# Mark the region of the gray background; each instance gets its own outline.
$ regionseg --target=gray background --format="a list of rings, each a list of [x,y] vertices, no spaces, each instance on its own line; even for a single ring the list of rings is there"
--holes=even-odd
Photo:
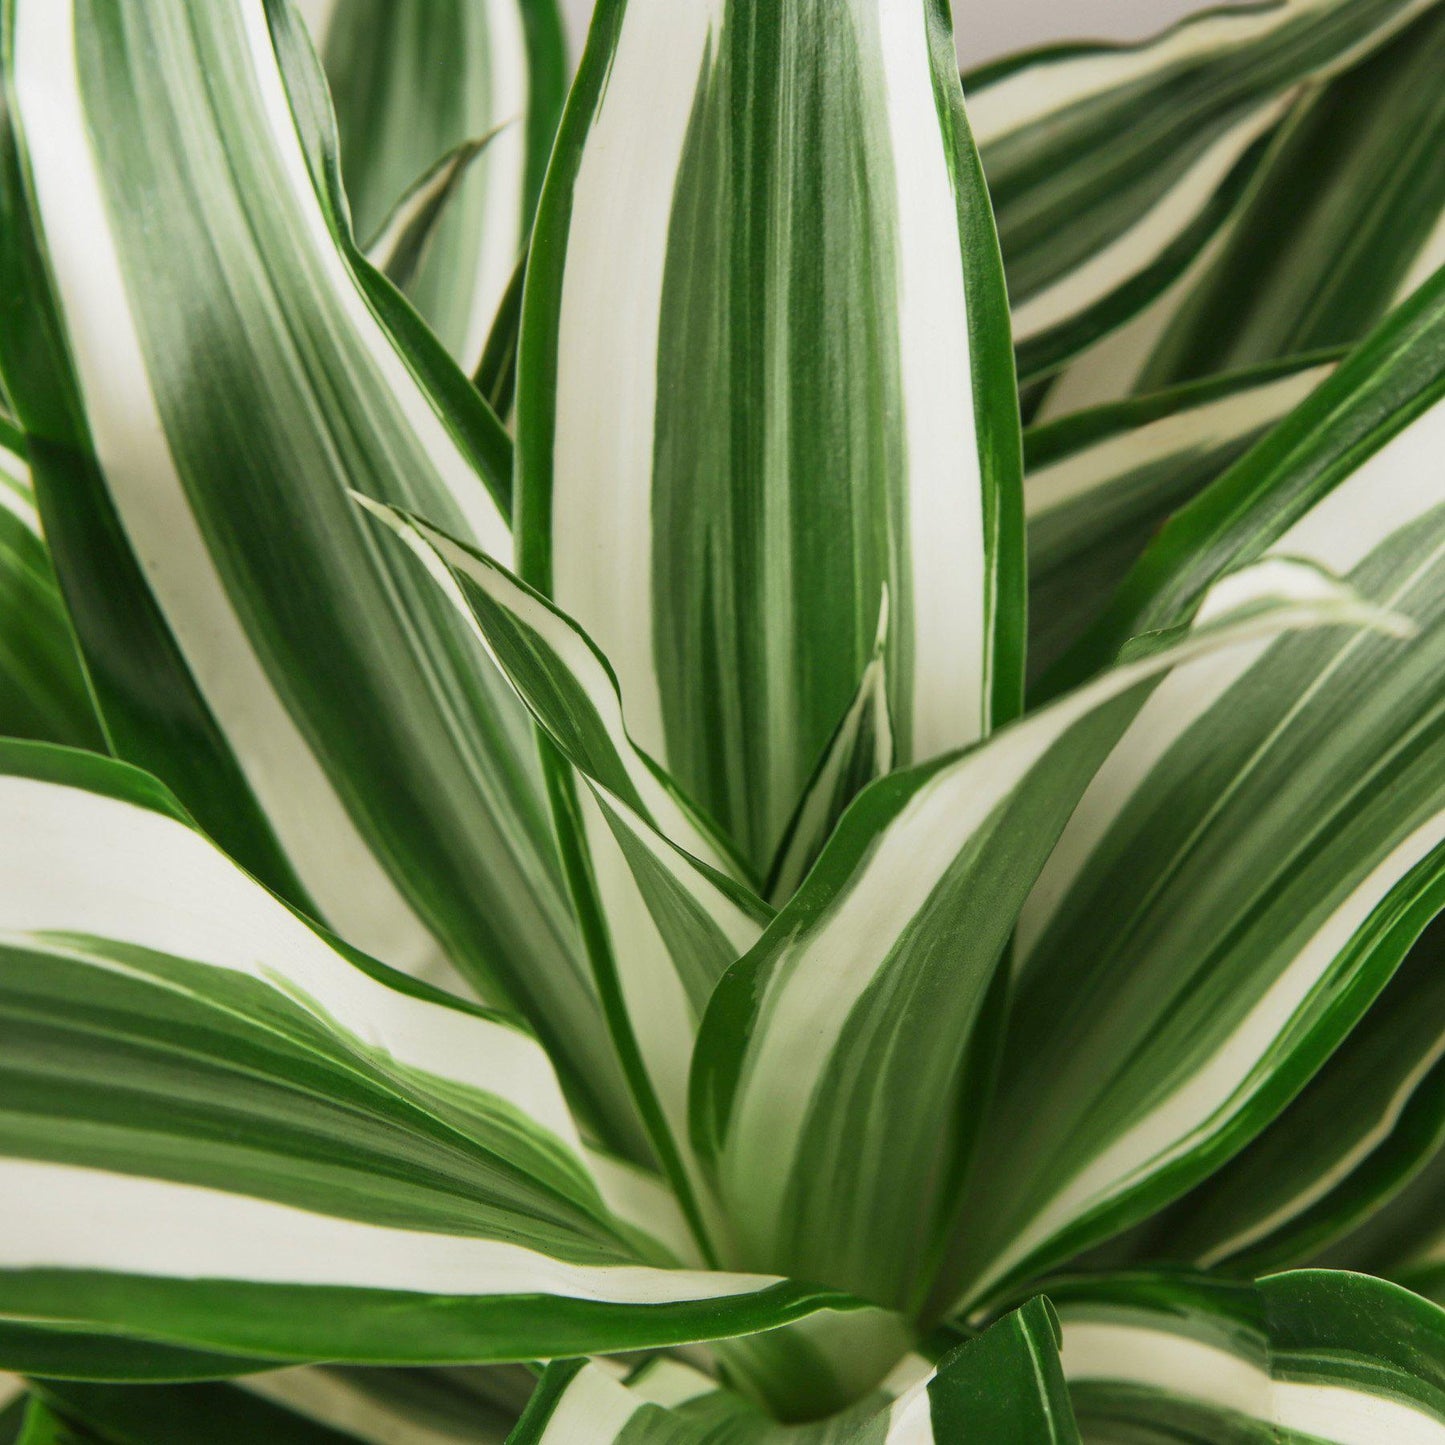
[[[969,66],[1012,49],[1058,39],[1089,38],[1132,39],[1151,33],[1190,11],[1203,8],[1199,0],[953,0],[961,58]],[[593,0],[562,0],[572,29],[574,57],[580,49]],[[689,0],[673,0],[684,5]]]

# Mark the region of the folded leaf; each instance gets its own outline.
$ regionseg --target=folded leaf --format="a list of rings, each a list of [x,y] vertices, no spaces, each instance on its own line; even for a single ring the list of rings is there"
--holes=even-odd
[[[997,215],[1008,278],[1020,374],[1025,380],[1047,373],[1140,310],[1174,281],[1228,221],[1268,152],[1268,143],[1304,86],[1347,67],[1390,37],[1433,0],[1287,0],[1266,6],[1221,8],[1190,18],[1142,46],[1059,46],[1013,57],[965,78],[970,110]]]
[[[941,1232],[949,1224],[970,1119],[971,1043],[1019,910],[1081,793],[1164,672],[1226,647],[1225,658],[1254,651],[1285,628],[1380,620],[1348,593],[1311,568],[1273,564],[1226,580],[1198,628],[1122,665],[963,754],[885,778],[865,791],[849,810],[803,887],[717,987],[699,1035],[692,1079],[693,1132],[698,1152],[711,1164],[741,1258],[795,1269],[908,1312],[922,1305]]]
[[[713,1232],[687,1145],[687,1082],[698,1023],[722,973],[754,944],[773,911],[724,871],[736,867],[722,845],[668,779],[633,742],[628,732],[616,677],[605,659],[577,624],[495,562],[418,519],[358,500],[405,540],[438,583],[439,593],[454,602],[549,737],[577,790],[563,838],[574,867],[574,890],[617,1046],[660,1158],[671,1175],[701,1243]]]
[[[788,1426],[778,1424],[709,1377],[668,1359],[647,1363],[624,1381],[599,1364],[573,1360],[551,1366],[509,1445],[607,1445],[646,1441],[664,1445],[929,1445],[1015,1440],[1033,1445],[1075,1445],[1079,1438],[1058,1361],[1057,1321],[1046,1301],[1038,1298],[946,1355],[932,1368],[921,1357],[909,1357],[879,1390],[837,1415],[811,1424]]]
[[[107,1445],[101,1438],[54,1413],[40,1399],[32,1398],[27,1408],[17,1441],[19,1445]]]
[[[768,1278],[657,1268],[666,1253],[610,1214],[593,1182],[549,1061],[533,1038],[512,1024],[383,968],[315,930],[231,863],[145,774],[88,754],[12,742],[0,746],[0,798],[11,827],[0,840],[0,1010],[5,1032],[0,1194],[9,1202],[0,1252],[0,1365],[32,1365],[42,1339],[63,1361],[45,1374],[145,1379],[146,1364],[92,1348],[92,1335],[259,1360],[388,1363],[482,1362],[631,1349],[768,1328],[847,1299]]]
[[[228,852],[358,946],[412,972],[458,968],[494,1001],[522,1008],[553,1044],[573,1096],[621,1148],[646,1152],[605,1037],[563,884],[528,719],[409,559],[356,513],[347,489],[418,506],[456,530],[505,551],[509,444],[498,423],[413,314],[356,253],[343,218],[324,91],[290,7],[253,0],[165,0],[139,7],[96,0],[13,0],[7,44],[9,180],[0,267],[9,294],[23,296],[0,343],[30,447],[41,513],[116,751],[165,779]]]
[[[1305,104],[1258,179],[1257,188],[1224,246],[1155,349],[1138,383],[1147,388],[1316,348],[1354,343],[1445,262],[1445,169],[1437,163],[1445,140],[1445,96],[1437,82],[1445,63],[1445,12],[1433,6],[1372,60],[1324,87]]]
[[[1445,386],[1445,277],[1389,322],[1279,428],[1163,530],[1083,653],[1105,658],[1117,638],[1186,617],[1220,569],[1260,559],[1304,559],[1345,575],[1360,594],[1417,622],[1420,635],[1407,645],[1378,633],[1310,633],[1178,671],[1156,691],[1090,786],[1021,914],[1009,1035],[968,1204],[971,1236],[958,1242],[972,1299],[1034,1276],[1049,1263],[1137,1222],[1213,1172],[1273,1119],[1361,1018],[1445,898],[1445,738],[1437,682],[1445,662]]]
[[[1051,1292],[1063,1327],[1062,1361],[1085,1440],[1307,1442],[1311,1445],[1372,1445],[1385,1440],[1431,1445],[1445,1437],[1445,1312],[1400,1288],[1365,1276],[1324,1271],[1304,1271],[1265,1278],[1253,1287],[1188,1276],[1131,1276],[1063,1282]]]
[[[105,747],[76,651],[76,644],[41,531],[23,440],[10,425],[0,420],[0,734],[96,749]]]
[[[1293,359],[1068,416],[1025,431],[1025,498],[1029,553],[1029,673],[1033,683],[1095,622],[1124,576],[1168,516],[1191,499],[1332,372],[1337,357],[1328,353]]]
[[[738,0],[606,0],[599,6],[543,195],[527,277],[519,370],[519,552],[522,574],[588,630],[619,673],[636,739],[719,822],[761,876],[869,660],[882,591],[890,595],[889,694],[901,760],[920,762],[975,739],[1018,709],[1022,661],[1022,563],[1015,391],[1003,286],[989,206],[963,110],[946,8],[925,0],[788,0],[761,7]]]
[[[337,117],[343,178],[359,240],[377,236],[403,194],[456,147],[493,135],[484,152],[467,164],[412,274],[399,284],[466,372],[476,370],[492,322],[526,240],[570,74],[557,0],[431,0],[420,8],[373,0],[330,0],[308,18],[327,72]]]

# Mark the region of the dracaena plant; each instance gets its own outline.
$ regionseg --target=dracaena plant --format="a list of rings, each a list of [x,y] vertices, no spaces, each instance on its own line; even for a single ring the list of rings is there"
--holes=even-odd
[[[947,0],[601,0],[573,85],[551,0],[416,0],[4,0],[0,198],[0,720],[0,1368],[14,1373],[0,1439],[133,1445],[172,1441],[738,1445],[1445,1440],[1445,967],[1445,515],[1445,6],[1420,0],[1287,0],[1208,13],[1139,48],[1062,47],[959,76]]]

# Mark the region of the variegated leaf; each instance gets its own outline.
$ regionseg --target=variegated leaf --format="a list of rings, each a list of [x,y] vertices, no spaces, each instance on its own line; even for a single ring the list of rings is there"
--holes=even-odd
[[[398,200],[457,147],[491,137],[484,151],[466,164],[402,288],[466,373],[476,371],[493,321],[527,237],[570,74],[557,0],[427,0],[422,6],[386,0],[317,0],[303,8],[325,64],[338,122],[342,173],[358,240],[370,244],[395,217]]]
[[[264,1362],[475,1363],[638,1348],[773,1328],[816,1310],[851,1306],[846,1297],[765,1277],[672,1269],[662,1248],[611,1213],[592,1175],[547,1056],[522,1028],[383,968],[317,931],[232,864],[153,780],[124,765],[72,751],[14,742],[0,745],[0,794],[11,826],[0,839],[0,1012],[5,1111],[0,1120],[0,1196],[8,1202],[0,1252],[0,1364],[43,1374],[119,1378],[236,1373]]]
[[[1168,669],[1253,655],[1286,627],[1393,623],[1308,566],[1273,563],[1227,578],[1203,606],[1196,627],[1155,643],[1083,688],[968,751],[881,780],[858,797],[801,889],[715,991],[698,1040],[692,1083],[693,1130],[698,1151],[710,1163],[741,1257],[832,1281],[909,1313],[923,1305],[941,1237],[951,1224],[960,1173],[977,1118],[971,1090],[981,1086],[992,1040],[976,1037],[1012,927],[1029,888],[1092,776]]]
[[[1250,1286],[1187,1276],[1128,1276],[1060,1282],[1052,1294],[1063,1326],[1062,1361],[1085,1442],[1148,1441],[1324,1445],[1439,1445],[1445,1435],[1445,1312],[1400,1288],[1363,1276],[1320,1270],[1274,1275]]]
[[[1311,633],[1178,670],[1156,691],[1090,786],[1021,914],[1010,1031],[967,1205],[970,1235],[960,1238],[953,1276],[970,1300],[1018,1287],[1050,1263],[1135,1223],[1201,1180],[1256,1135],[1305,1084],[1372,1003],[1445,897],[1445,721],[1438,685],[1445,642],[1445,282],[1443,276],[1392,319],[1280,427],[1163,530],[1080,655],[1083,676],[1125,637],[1186,616],[1221,569],[1258,559],[1305,559],[1347,576],[1360,594],[1416,620],[1421,633],[1407,645],[1375,633]]]
[[[0,242],[0,272],[9,294],[23,297],[0,336],[0,356],[27,434],[42,516],[114,747],[165,778],[209,831],[251,869],[374,956],[440,978],[457,968],[494,1000],[521,1007],[552,1044],[578,1106],[621,1148],[645,1156],[566,897],[528,719],[407,556],[356,512],[347,489],[411,505],[505,553],[510,444],[499,424],[412,312],[353,249],[339,196],[325,93],[300,27],[285,0],[165,0],[139,7],[114,0],[11,0],[5,11],[9,212]]]
[[[761,876],[869,660],[881,594],[890,594],[889,690],[900,759],[918,762],[975,739],[1018,709],[1022,661],[1022,560],[1017,417],[1005,302],[992,219],[963,109],[946,9],[927,0],[788,0],[761,8],[735,0],[606,0],[599,6],[541,204],[526,285],[519,377],[519,551],[522,574],[587,629],[618,671],[635,737],[722,826]]]
[[[1333,371],[1337,355],[1328,353],[1281,362],[1080,413],[1025,431],[1025,496],[1029,558],[1029,674],[1034,685],[1098,618],[1122,580],[1162,523],[1221,473]]]
[[[1275,4],[1207,10],[1140,46],[1070,45],[1023,53],[965,78],[969,106],[997,214],[1008,278],[1020,374],[1026,380],[1046,373],[1138,312],[1171,284],[1227,225],[1268,152],[1269,143],[1303,89],[1367,56],[1434,0],[1283,0]]]
[[[102,750],[104,745],[93,703],[79,665],[75,641],[41,529],[22,436],[0,420],[0,734]]]

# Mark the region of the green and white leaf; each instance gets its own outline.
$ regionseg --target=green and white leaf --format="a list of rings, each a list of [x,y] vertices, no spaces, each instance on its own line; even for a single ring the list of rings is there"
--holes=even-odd
[[[963,1100],[990,1055],[993,1016],[986,1008],[1018,912],[1081,793],[1165,672],[1206,656],[1251,654],[1288,627],[1398,625],[1311,567],[1276,561],[1226,579],[1201,612],[1198,627],[1162,640],[1059,702],[1000,731],[992,740],[936,763],[894,774],[868,788],[850,809],[802,888],[718,986],[699,1034],[692,1084],[694,1143],[711,1166],[740,1257],[842,1283],[860,1295],[911,1312],[920,1308],[951,1219],[973,1122]]]
[[[1407,645],[1376,632],[1306,634],[1178,670],[1157,689],[1085,793],[1019,920],[1013,1007],[1000,1073],[966,1207],[973,1229],[954,1264],[971,1300],[1008,1288],[1152,1213],[1217,1168],[1279,1114],[1367,1010],[1445,898],[1445,731],[1438,686],[1445,646],[1445,475],[1437,463],[1445,437],[1445,277],[1391,319],[1280,427],[1170,524],[1132,574],[1100,628],[1075,655],[1085,677],[1126,637],[1186,617],[1221,569],[1257,560],[1309,561],[1345,576],[1364,598],[1415,619],[1420,635]]]
[[[1191,18],[1138,46],[1072,45],[1021,54],[965,78],[969,108],[996,211],[1008,279],[1020,375],[1025,381],[1047,373],[1136,314],[1178,278],[1228,221],[1268,152],[1270,141],[1303,89],[1359,61],[1432,4],[1434,0],[1285,0],[1271,5],[1219,8]]]
[[[1402,1289],[1366,1276],[1326,1271],[1300,1271],[1241,1285],[1194,1276],[1142,1275],[1060,1282],[1051,1293],[1062,1323],[1062,1362],[1085,1441],[1257,1442],[1261,1445],[1374,1445],[1384,1441],[1430,1445],[1445,1438],[1445,1311]]]
[[[359,499],[410,545],[446,597],[453,600],[557,749],[570,774],[579,782],[571,815],[576,897],[621,1055],[659,1155],[669,1170],[703,1246],[714,1228],[707,1220],[706,1192],[689,1162],[687,1092],[693,1040],[706,1005],[724,971],[754,944],[773,911],[727,873],[736,866],[710,829],[629,736],[617,681],[606,660],[576,624],[492,560],[440,533],[429,524]]]
[[[527,237],[570,74],[557,0],[429,0],[419,7],[386,0],[317,0],[302,7],[324,62],[336,111],[343,178],[358,239],[373,245],[398,219],[399,203],[426,177],[449,157],[489,136],[489,144],[454,175],[444,209],[427,236],[425,250],[398,283],[466,373],[476,370],[492,323]]]
[[[40,526],[22,437],[7,423],[0,421],[0,735],[99,749],[104,747],[93,704],[77,657],[75,641]]]
[[[1445,1144],[1445,969],[1440,968],[1445,931],[1439,919],[1420,939],[1360,1024],[1291,1105],[1246,1149],[1170,1209],[1141,1226],[1134,1238],[1120,1243],[1128,1256],[1253,1274],[1317,1258],[1356,1253],[1347,1240],[1338,1250],[1332,1246],[1418,1179]]]
[[[708,1376],[670,1359],[651,1361],[622,1380],[600,1363],[573,1361],[552,1365],[509,1445],[928,1445],[972,1441],[1028,1440],[1031,1445],[1075,1445],[1079,1438],[1059,1365],[1057,1322],[1047,1301],[1036,1299],[976,1338],[959,1345],[932,1367],[920,1356],[909,1356],[880,1388],[837,1415],[814,1424],[783,1426]]]
[[[1002,277],[986,193],[965,117],[945,8],[924,0],[796,0],[760,8],[740,0],[605,0],[598,8],[544,192],[527,277],[518,379],[520,573],[586,628],[618,672],[636,739],[723,828],[761,877],[869,662],[882,590],[890,593],[889,697],[900,760],[917,763],[975,739],[1019,708],[1023,570],[1016,401]]]
[[[1292,359],[1064,417],[1025,431],[1025,497],[1029,554],[1029,671],[1035,683],[1098,618],[1122,579],[1168,516],[1194,497],[1331,373],[1338,355],[1328,353]]]
[[[1445,12],[1435,5],[1371,60],[1314,93],[1293,119],[1224,246],[1156,348],[1139,382],[1147,388],[1310,350],[1354,343],[1445,263],[1445,175],[1437,161],[1445,142],[1445,98],[1437,82],[1445,63]]]
[[[154,781],[123,765],[74,751],[13,742],[0,745],[0,792],[11,827],[0,841],[0,1010],[6,1032],[0,1182],[8,1213],[0,1250],[0,1365],[28,1365],[38,1336],[62,1359],[71,1332],[74,1359],[45,1373],[146,1379],[146,1346],[233,1356],[211,1373],[228,1374],[262,1362],[475,1363],[633,1349],[774,1327],[846,1298],[768,1278],[668,1269],[665,1252],[609,1213],[594,1182],[549,1060],[519,1026],[389,971],[318,932],[228,861]],[[96,1334],[144,1347],[130,1356],[96,1349]]]
[[[409,558],[357,513],[348,490],[411,506],[505,553],[510,444],[498,423],[412,313],[351,246],[335,179],[326,97],[290,8],[278,0],[164,1],[139,7],[94,0],[12,0],[6,11],[10,195],[20,204],[0,243],[4,284],[25,298],[0,337],[0,353],[28,439],[42,516],[111,739],[118,753],[160,774],[233,856],[355,944],[409,971],[466,975],[492,1000],[521,1008],[550,1042],[582,1111],[622,1149],[645,1153],[571,917],[528,719]]]

